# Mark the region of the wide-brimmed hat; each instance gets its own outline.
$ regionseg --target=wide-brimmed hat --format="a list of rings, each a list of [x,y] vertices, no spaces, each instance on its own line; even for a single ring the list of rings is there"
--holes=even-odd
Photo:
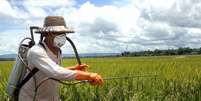
[[[41,34],[48,33],[58,34],[69,33],[74,33],[74,32],[71,28],[67,27],[64,19],[62,16],[47,16],[44,21],[44,23],[43,27],[35,31],[37,33],[43,33]]]

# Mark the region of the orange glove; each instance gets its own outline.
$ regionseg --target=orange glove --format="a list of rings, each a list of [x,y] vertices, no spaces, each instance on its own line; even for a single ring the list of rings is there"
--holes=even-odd
[[[89,66],[86,64],[80,64],[82,65],[77,65],[75,66],[75,70],[77,70],[86,71]]]
[[[86,71],[86,68],[90,67],[86,64],[80,64],[82,65],[77,65],[70,67],[65,67],[68,69],[73,70]]]
[[[96,73],[91,73],[90,76],[89,81],[91,85],[103,85],[103,80],[101,76]]]
[[[76,73],[77,71],[76,80],[89,80],[89,83],[92,85],[102,85],[103,84],[103,80],[101,76],[96,73],[91,73],[77,70]]]

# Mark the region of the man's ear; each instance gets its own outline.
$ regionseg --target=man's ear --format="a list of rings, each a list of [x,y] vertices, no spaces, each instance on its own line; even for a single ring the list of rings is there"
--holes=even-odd
[[[54,38],[53,37],[50,33],[46,33],[48,34],[45,34],[45,38],[46,42],[49,42],[47,43],[52,44]]]
[[[54,34],[50,33],[49,34],[49,39],[51,42],[53,44],[55,36]]]

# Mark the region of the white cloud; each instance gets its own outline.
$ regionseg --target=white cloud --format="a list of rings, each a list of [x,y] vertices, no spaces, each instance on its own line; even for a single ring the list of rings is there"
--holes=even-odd
[[[73,26],[77,32],[78,35],[76,37],[82,44],[79,43],[78,46],[79,47],[83,46],[88,47],[100,45],[98,47],[94,48],[93,47],[94,51],[89,48],[85,51],[81,51],[84,52],[97,52],[97,50],[104,52],[113,52],[120,52],[115,47],[111,48],[111,45],[107,43],[109,43],[116,44],[116,46],[122,44],[120,45],[124,45],[120,42],[118,42],[119,37],[125,37],[134,36],[132,32],[134,28],[135,30],[137,26],[136,24],[135,26],[138,16],[139,18],[139,13],[135,7],[134,6],[122,7],[120,8],[116,6],[108,5],[100,7],[98,7],[93,4],[89,2],[85,2],[79,9],[75,9],[71,12],[64,15],[67,19],[70,25],[74,25]],[[95,42],[99,40],[99,39],[103,42],[100,44],[101,42]],[[89,40],[93,40],[91,41],[85,41],[86,39]],[[85,38],[82,37],[86,36],[85,37]],[[98,45],[93,45],[96,44]]]
[[[4,1],[0,4],[0,17],[4,18],[9,19],[15,18],[16,24],[20,26],[26,30],[27,26],[33,25],[37,25],[42,26],[43,24],[44,17],[48,15],[59,15],[63,16],[66,20],[67,25],[74,28],[76,32],[75,34],[69,35],[74,41],[78,48],[79,52],[83,53],[106,52],[121,52],[125,50],[136,51],[150,49],[152,50],[158,48],[162,49],[182,47],[188,46],[191,47],[199,47],[201,35],[201,21],[199,20],[201,17],[201,1],[197,0],[130,0],[124,0],[112,3],[111,5],[97,6],[88,1],[80,5],[79,3],[74,0],[29,0],[18,2],[13,3],[17,5],[11,5],[8,1],[2,0],[0,1]],[[70,46],[68,45],[63,48],[65,52],[73,52],[69,50]],[[9,50],[10,47],[1,47],[1,48]],[[8,31],[2,33],[14,33],[14,31],[10,32]],[[11,46],[17,43],[9,43]],[[16,19],[21,16],[21,20]],[[7,11],[1,10],[3,9],[7,9]],[[0,42],[3,41],[1,37]],[[20,4],[22,8],[19,7]]]
[[[163,50],[163,47],[170,48],[187,47],[199,47],[200,42],[201,42],[199,38],[201,37],[200,34],[201,32],[199,31],[201,26],[201,21],[200,23],[199,18],[200,14],[201,16],[200,9],[201,2],[197,0],[172,0],[168,1],[164,0],[139,0],[135,1],[135,3],[136,8],[137,7],[140,12],[140,16],[138,22],[138,27],[141,29],[136,33],[140,32],[140,36],[136,37],[138,41],[134,41],[130,40],[130,43],[134,42],[137,43],[144,45],[148,48],[156,49],[153,47],[162,48]]]
[[[1,20],[17,19],[21,19],[26,17],[28,15],[24,12],[18,11],[20,10],[14,7],[6,0],[0,0],[0,16]]]
[[[16,53],[19,44],[22,39],[29,36],[29,34],[26,34],[30,32],[24,30],[18,29],[19,30],[15,29],[17,30],[11,30],[3,32],[0,33],[1,37],[2,36],[4,37],[0,39],[0,54],[7,54],[3,52]],[[4,53],[1,53],[2,52]]]
[[[50,15],[48,14],[52,15],[54,14],[54,10],[58,8],[67,7],[73,7],[71,6],[75,5],[75,1],[73,0],[24,0],[22,3],[26,10],[28,10],[28,13],[29,11],[31,17],[43,17],[43,18],[48,15]]]
[[[36,7],[56,7],[67,6],[71,6],[75,5],[76,1],[75,3],[75,0],[24,0],[24,5]]]

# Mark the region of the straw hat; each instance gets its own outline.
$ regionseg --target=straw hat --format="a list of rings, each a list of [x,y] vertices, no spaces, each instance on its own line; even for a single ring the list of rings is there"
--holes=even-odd
[[[44,23],[43,28],[41,28],[35,31],[37,33],[43,33],[41,34],[48,33],[58,34],[69,33],[74,33],[74,31],[68,27],[66,25],[64,18],[61,16],[47,16],[44,21]]]

